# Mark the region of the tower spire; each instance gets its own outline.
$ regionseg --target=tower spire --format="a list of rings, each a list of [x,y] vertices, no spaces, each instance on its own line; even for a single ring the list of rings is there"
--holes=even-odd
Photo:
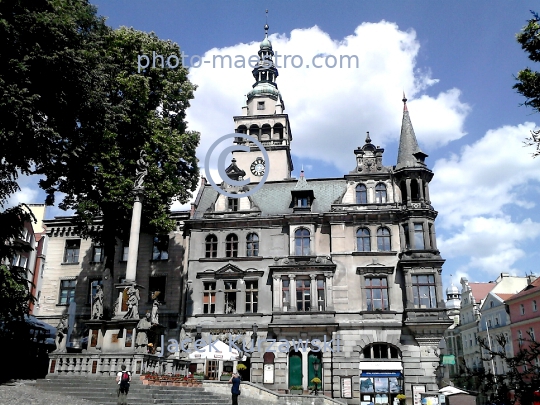
[[[417,141],[407,107],[405,93],[403,93],[403,100],[404,105],[402,122],[396,169],[397,170],[404,168],[421,167],[425,167],[424,160],[428,155],[421,151]]]

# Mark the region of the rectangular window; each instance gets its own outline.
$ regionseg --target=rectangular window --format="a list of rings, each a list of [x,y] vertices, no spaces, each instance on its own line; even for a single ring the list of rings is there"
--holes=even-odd
[[[165,301],[166,284],[167,276],[151,276],[149,279],[148,297],[148,301],[151,302],[153,301],[152,296],[156,291],[159,291],[159,295],[157,298],[159,302],[164,303]]]
[[[535,300],[532,301],[532,306],[533,312],[537,312],[537,301]]]
[[[537,340],[535,339],[535,335],[534,328],[530,328],[529,331],[530,339],[533,341]]]
[[[436,301],[435,279],[434,275],[412,275],[412,286],[413,290],[414,306],[417,308],[437,308]]]
[[[257,110],[264,110],[265,108],[265,103],[264,101],[260,101],[258,102],[257,103]]]
[[[297,311],[309,311],[311,303],[311,285],[310,280],[302,279],[296,279],[296,295]]]
[[[21,256],[19,263],[19,267],[23,268],[27,268],[26,267],[28,261],[28,258],[25,256]]]
[[[168,260],[169,254],[168,255],[169,241],[169,235],[160,235],[153,238],[153,251],[152,260]]]
[[[415,223],[414,226],[414,237],[415,249],[419,250],[423,250],[425,248],[424,241],[424,237],[423,224],[419,223]]]
[[[380,310],[389,310],[388,299],[388,293],[387,280],[383,277],[379,278],[373,277],[375,278],[366,278],[366,285],[367,307],[367,311]]]
[[[318,310],[320,311],[324,311],[325,309],[325,285],[324,278],[320,278],[316,280],[317,282],[317,302]]]
[[[299,207],[309,207],[310,205],[310,198],[306,196],[302,197],[297,197],[296,206]]]
[[[256,313],[258,309],[258,281],[246,281],[246,313]]]
[[[12,259],[11,265],[14,266],[14,267],[19,265],[20,257],[22,257],[18,254],[15,254]]]
[[[204,282],[203,301],[203,314],[211,314],[215,313],[216,289],[216,282]]]
[[[94,245],[92,251],[92,262],[94,262],[99,263],[103,261],[103,247],[102,247],[98,245]]]
[[[66,240],[65,250],[64,255],[64,263],[78,263],[79,261],[80,245],[81,240],[79,239],[75,239],[71,240]]]
[[[405,242],[405,249],[409,249],[411,248],[410,241],[409,228],[407,224],[404,224],[403,227]]]
[[[88,300],[88,304],[92,304],[97,291],[97,287],[98,285],[102,285],[103,283],[102,279],[91,279],[93,280],[89,280],[89,287]]]
[[[523,343],[523,338],[522,331],[520,330],[518,330],[518,345],[521,347]]]
[[[128,261],[129,249],[129,241],[125,241],[123,242],[122,243],[122,261],[126,262]]]
[[[60,282],[59,305],[67,305],[74,301],[75,295],[76,280],[61,280]]]
[[[239,209],[239,199],[237,198],[228,198],[228,205],[229,211],[238,211]]]
[[[224,283],[225,287],[225,291],[224,296],[225,300],[224,305],[224,313],[228,314],[232,314],[236,313],[237,291],[237,285],[236,281],[225,281]]]
[[[525,314],[525,309],[523,304],[520,304],[520,314],[523,315]]]
[[[290,303],[290,280],[287,278],[283,278],[282,283],[282,304],[284,308],[288,307]]]

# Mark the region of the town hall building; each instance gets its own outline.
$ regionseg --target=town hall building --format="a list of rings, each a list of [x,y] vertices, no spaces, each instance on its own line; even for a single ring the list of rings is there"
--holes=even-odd
[[[427,155],[419,148],[405,99],[397,160],[390,166],[382,148],[374,144],[369,134],[358,138],[363,146],[351,145],[349,157],[351,171],[338,178],[291,177],[294,118],[285,113],[285,101],[277,87],[278,69],[274,63],[272,46],[267,34],[259,49],[260,64],[252,71],[255,81],[240,115],[233,117],[236,145],[248,146],[248,150],[236,151],[226,172],[233,181],[250,177],[253,182],[244,186],[220,185],[232,197],[220,193],[204,180],[190,212],[173,212],[178,227],[166,237],[168,245],[156,235],[140,235],[136,284],[143,287],[139,309],[142,318],[152,307],[152,292],[160,291],[160,323],[165,327],[164,338],[219,340],[240,348],[238,358],[230,361],[205,360],[195,352],[171,354],[191,361],[190,369],[214,380],[244,364],[243,379],[280,393],[295,387],[310,391],[318,380],[317,390],[351,404],[394,404],[399,393],[405,393],[409,405],[424,392],[437,392],[436,371],[439,364],[438,343],[452,322],[448,317],[443,296],[441,274],[444,261],[437,247],[435,225],[437,213],[431,204],[429,186],[434,174],[426,164]],[[45,221],[50,242],[42,283],[43,291],[34,314],[55,325],[72,301],[77,303],[75,332],[81,337],[88,333],[83,322],[91,317],[90,305],[104,274],[101,248],[77,236],[68,216]],[[119,242],[116,252],[118,283],[123,281],[129,247]],[[123,348],[136,339],[138,331],[135,327],[112,335]],[[256,186],[265,173],[269,176],[260,190],[246,197],[236,198]],[[268,162],[257,145],[241,135],[253,136],[265,147]],[[97,355],[100,343],[87,342]]]

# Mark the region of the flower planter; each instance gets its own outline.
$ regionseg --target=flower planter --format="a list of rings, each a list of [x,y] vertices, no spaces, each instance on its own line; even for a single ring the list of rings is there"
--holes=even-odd
[[[290,390],[290,393],[293,395],[301,395],[303,394],[303,390],[299,390],[295,389],[294,390]]]
[[[233,375],[221,375],[220,380],[221,381],[229,381],[232,376]]]
[[[182,386],[182,383],[180,382],[175,382],[174,381],[173,386],[178,387]]]
[[[142,381],[143,385],[149,385],[150,381],[145,379],[143,380]]]
[[[204,380],[204,375],[195,375],[192,377],[196,380],[202,380],[200,381]]]

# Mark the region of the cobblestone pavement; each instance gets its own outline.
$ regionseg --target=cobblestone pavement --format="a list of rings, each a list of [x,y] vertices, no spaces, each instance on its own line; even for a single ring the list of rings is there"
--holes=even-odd
[[[18,381],[6,384],[0,384],[0,404],[3,405],[95,405],[95,403],[83,399],[39,390],[33,385],[34,381]]]

